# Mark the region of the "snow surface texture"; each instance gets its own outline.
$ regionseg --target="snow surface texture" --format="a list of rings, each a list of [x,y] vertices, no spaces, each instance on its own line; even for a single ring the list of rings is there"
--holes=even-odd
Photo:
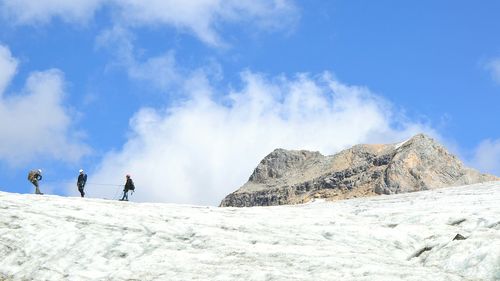
[[[500,280],[500,181],[481,184],[405,194],[364,198],[334,202],[317,202],[304,205],[244,208],[223,208],[165,204],[135,203],[104,200],[0,193],[0,280]],[[458,233],[466,240],[453,240]]]

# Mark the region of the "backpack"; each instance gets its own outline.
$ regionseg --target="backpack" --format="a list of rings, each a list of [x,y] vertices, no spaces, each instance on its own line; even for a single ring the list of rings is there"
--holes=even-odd
[[[131,178],[128,178],[126,183],[125,185],[125,189],[134,191],[135,190],[135,186],[134,183]]]
[[[28,175],[27,179],[30,181],[33,181],[36,173],[35,170],[31,170]]]

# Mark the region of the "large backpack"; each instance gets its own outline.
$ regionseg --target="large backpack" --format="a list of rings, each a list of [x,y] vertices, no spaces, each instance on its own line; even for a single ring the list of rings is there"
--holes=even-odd
[[[29,181],[33,181],[35,176],[36,172],[35,170],[31,170],[28,175],[28,179]]]

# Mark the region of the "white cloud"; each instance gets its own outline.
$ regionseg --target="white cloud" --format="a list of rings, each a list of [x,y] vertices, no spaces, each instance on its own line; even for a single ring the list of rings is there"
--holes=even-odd
[[[96,38],[96,47],[106,49],[110,51],[114,58],[108,67],[117,67],[125,70],[129,78],[137,81],[144,82],[150,87],[162,92],[174,92],[178,87],[182,88],[186,78],[194,72],[202,71],[208,74],[212,80],[221,80],[223,75],[220,64],[214,60],[208,59],[204,60],[205,65],[201,68],[193,71],[178,64],[175,56],[175,52],[172,49],[157,56],[147,57],[135,48],[134,43],[135,39],[132,33],[120,26],[114,26],[113,28],[105,30]]]
[[[176,64],[176,59],[172,50],[158,56],[146,58],[144,61],[137,57],[136,52],[133,42],[135,37],[129,31],[119,26],[116,26],[111,29],[105,30],[97,37],[96,44],[98,48],[105,48],[110,50],[114,57],[114,60],[111,66],[117,66],[126,70],[129,78],[136,80],[145,82],[160,90],[165,91],[174,85],[177,85],[182,82],[182,74]]]
[[[422,124],[406,122],[386,101],[370,92],[367,88],[345,85],[331,77],[328,73],[317,77],[302,74],[292,79],[284,77],[267,78],[259,74],[248,72],[242,74],[243,85],[241,89],[221,95],[211,88],[208,80],[202,72],[197,72],[183,85],[190,98],[162,111],[144,107],[130,121],[130,137],[121,150],[112,152],[105,156],[99,168],[91,176],[94,182],[121,183],[125,174],[130,172],[137,183],[136,201],[159,201],[217,205],[224,196],[233,191],[246,181],[253,169],[266,154],[277,148],[318,150],[328,155],[354,144],[368,142],[397,142],[421,131],[433,133],[431,129]],[[110,197],[114,192],[90,186],[89,194],[100,197]]]
[[[6,46],[0,46],[0,94],[0,130],[2,134],[0,141],[0,159],[14,165],[26,162],[41,157],[49,157],[69,161],[76,161],[83,155],[89,152],[89,148],[77,140],[70,131],[71,120],[63,104],[64,94],[64,80],[61,72],[54,69],[41,72],[35,72],[31,73],[21,94],[13,94],[6,96],[3,91],[16,71],[17,63]]]
[[[183,1],[176,0],[156,1],[125,0],[120,2],[122,13],[123,22],[136,25],[171,25],[181,29],[187,29],[194,33],[203,41],[212,45],[218,45],[222,42],[217,33],[217,29],[218,25],[224,22],[245,22],[259,26],[266,29],[288,28],[295,22],[297,15],[297,11],[293,4],[287,0],[276,0],[272,1],[258,0],[217,0]]]
[[[486,65],[486,67],[490,72],[491,76],[494,81],[500,84],[500,58],[490,60]]]
[[[145,61],[146,62],[140,63],[136,62],[128,67],[128,71],[129,77],[134,79],[146,81],[151,83],[155,85],[160,89],[166,89],[173,83],[174,83],[180,79],[178,72],[175,67],[176,63],[174,55],[172,51],[170,51],[162,55],[150,58]]]
[[[4,0],[0,3],[0,7],[3,16],[17,24],[45,24],[51,21],[53,17],[58,17],[67,22],[76,23],[84,23],[88,21],[101,6],[106,1],[100,0],[73,0],[69,1],[51,0],[40,0],[36,1],[28,0]]]
[[[482,172],[489,173],[500,176],[500,139],[492,140],[489,139],[482,141],[476,149],[474,157],[472,163],[472,165],[478,169]]]
[[[0,46],[0,99],[2,96],[2,94],[13,77],[16,72],[17,67],[18,63],[16,59],[12,56],[9,49],[1,45]]]
[[[293,26],[299,16],[294,4],[289,0],[171,0],[160,1],[156,0],[84,0],[63,1],[55,0],[3,0],[0,5],[4,17],[13,21],[18,24],[44,24],[57,17],[72,23],[84,23],[92,19],[97,10],[106,6],[116,13],[112,17],[113,23],[125,26],[169,26],[174,27],[181,31],[187,31],[194,34],[201,40],[210,45],[224,45],[217,31],[223,23],[242,23],[252,25],[264,30],[289,29]]]

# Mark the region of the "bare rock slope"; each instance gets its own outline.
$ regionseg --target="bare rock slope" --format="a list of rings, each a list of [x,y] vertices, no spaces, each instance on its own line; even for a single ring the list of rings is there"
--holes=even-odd
[[[243,186],[223,199],[220,206],[234,206],[238,207],[278,205],[304,203],[316,198],[323,198],[327,200],[335,200],[383,194],[390,194],[401,193],[499,180],[500,178],[491,175],[483,174],[475,170],[465,167],[459,159],[447,151],[445,147],[426,135],[420,134],[402,143],[394,144],[358,145],[331,156],[324,156],[318,152],[277,149],[263,159]]]

